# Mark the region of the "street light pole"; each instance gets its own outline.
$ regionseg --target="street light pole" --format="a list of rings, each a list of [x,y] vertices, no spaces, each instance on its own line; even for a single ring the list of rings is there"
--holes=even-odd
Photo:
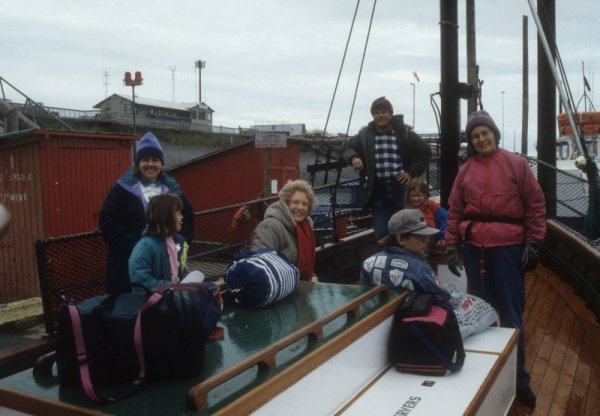
[[[135,71],[135,76],[133,79],[130,72],[125,72],[123,81],[124,85],[132,87],[132,98],[133,120],[133,126],[134,134],[136,134],[136,116],[135,93],[135,86],[142,85],[143,80],[142,75],[140,71]]]
[[[201,95],[202,97],[201,84],[201,72],[204,67],[205,69],[206,61],[199,60],[195,62],[195,67],[198,68],[199,72],[199,102],[202,102]]]
[[[171,77],[172,85],[172,101],[175,102],[175,72],[176,68],[175,66],[171,66],[169,67],[172,73],[172,79]]]
[[[412,88],[413,108],[413,121],[412,119],[413,124],[412,126],[414,130],[415,128],[415,92],[416,84],[412,82],[411,81]],[[418,82],[420,82],[420,79],[416,71],[412,74],[417,83]]]
[[[413,130],[415,127],[415,83],[411,82],[410,84],[412,87],[412,124]]]
[[[502,146],[503,148],[504,134],[504,99],[505,91],[501,91],[502,95],[502,133],[501,131],[502,139]]]

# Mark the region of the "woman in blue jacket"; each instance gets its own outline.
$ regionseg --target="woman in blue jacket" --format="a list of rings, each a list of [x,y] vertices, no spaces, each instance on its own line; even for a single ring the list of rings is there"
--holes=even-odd
[[[193,210],[174,178],[163,171],[164,159],[163,149],[158,140],[152,133],[148,132],[140,140],[135,157],[135,165],[125,173],[109,191],[100,210],[99,221],[99,226],[104,238],[108,242],[106,285],[107,293],[112,294],[124,293],[131,291],[128,268],[128,261],[134,246],[140,238],[146,226],[146,212],[150,199],[155,196],[166,193],[173,193],[181,199],[183,204],[183,221],[181,234],[189,244],[193,239]]]

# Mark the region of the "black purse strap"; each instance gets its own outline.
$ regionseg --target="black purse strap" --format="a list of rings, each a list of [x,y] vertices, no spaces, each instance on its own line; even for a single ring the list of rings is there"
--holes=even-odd
[[[458,371],[463,367],[466,355],[462,338],[459,327],[457,330],[452,332],[454,345],[457,345],[456,352],[455,350],[456,356],[455,362],[451,363],[450,371]],[[446,307],[448,313],[454,315],[454,320],[456,323],[456,316],[454,312],[450,306]],[[458,328],[458,322],[457,325]]]

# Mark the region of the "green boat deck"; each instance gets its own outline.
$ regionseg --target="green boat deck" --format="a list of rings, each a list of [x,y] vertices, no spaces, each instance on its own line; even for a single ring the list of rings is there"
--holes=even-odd
[[[147,381],[136,395],[113,404],[97,405],[89,401],[78,388],[59,386],[55,376],[34,374],[33,370],[29,369],[0,380],[0,406],[34,414],[45,408],[45,414],[94,414],[105,413],[117,415],[175,415],[198,414],[194,408],[198,408],[201,414],[211,414],[277,374],[292,364],[329,341],[382,306],[399,297],[397,292],[386,291],[383,287],[370,288],[353,285],[301,282],[298,290],[288,298],[262,309],[249,309],[226,305],[218,325],[224,329],[224,339],[207,341],[205,360],[201,373],[198,377],[178,379]],[[198,384],[218,378],[214,386],[199,389]],[[205,403],[208,407],[202,410]]]

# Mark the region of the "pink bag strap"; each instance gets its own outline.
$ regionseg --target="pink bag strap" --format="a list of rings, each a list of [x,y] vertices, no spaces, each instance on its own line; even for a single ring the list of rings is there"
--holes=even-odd
[[[131,383],[133,388],[118,396],[102,396],[97,393],[92,381],[89,368],[87,351],[85,345],[79,312],[75,304],[68,304],[68,310],[71,320],[78,361],[79,365],[81,385],[85,393],[89,399],[97,403],[108,402],[115,402],[131,394],[138,389],[145,378],[145,358],[143,348],[142,330],[141,325],[143,312],[155,305],[164,296],[160,293],[154,292],[143,304],[137,316],[134,329],[134,345],[138,359],[139,371],[138,377]]]
[[[137,316],[135,325],[134,330],[134,344],[136,352],[138,359],[138,364],[140,369],[138,379],[134,382],[139,383],[144,380],[145,376],[145,358],[143,348],[142,331],[141,324],[141,320],[143,312],[148,309],[155,305],[163,296],[161,293],[155,292],[146,301],[142,306]]]
[[[71,320],[77,355],[79,366],[81,382],[83,388],[88,398],[96,402],[102,402],[101,398],[96,393],[91,380],[89,369],[87,352],[85,346],[79,313],[77,308],[75,305],[69,304],[68,309]]]

